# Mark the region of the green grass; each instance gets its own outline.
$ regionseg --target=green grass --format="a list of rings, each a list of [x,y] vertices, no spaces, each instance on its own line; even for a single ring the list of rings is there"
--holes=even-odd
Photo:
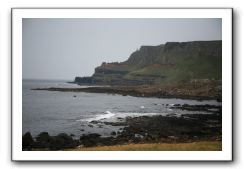
[[[221,41],[208,42],[192,42],[186,43],[176,44],[170,47],[170,46],[163,45],[151,47],[144,47],[138,51],[134,52],[126,62],[120,63],[109,64],[105,64],[102,68],[106,68],[106,70],[114,71],[116,74],[116,71],[123,71],[123,78],[131,80],[143,80],[151,76],[165,77],[164,79],[156,79],[157,84],[160,80],[160,84],[165,85],[187,83],[193,79],[197,79],[222,80],[222,64]],[[147,76],[147,77],[143,79],[143,76]]]
[[[131,79],[138,77],[136,76],[159,76],[164,77],[166,78],[161,81],[162,84],[177,84],[183,82],[188,82],[193,79],[213,79],[217,80],[222,79],[221,68],[221,60],[214,58],[208,59],[208,57],[198,57],[194,58],[184,59],[179,58],[174,66],[169,66],[157,64],[150,65],[140,69],[131,72],[124,77]]]

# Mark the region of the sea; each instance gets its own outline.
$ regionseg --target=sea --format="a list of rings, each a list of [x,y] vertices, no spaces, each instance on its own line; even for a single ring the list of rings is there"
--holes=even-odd
[[[183,114],[196,113],[207,113],[205,112],[195,112],[175,109],[171,109],[170,106],[177,104],[202,105],[204,104],[217,105],[222,105],[215,100],[201,100],[203,101],[194,100],[176,99],[172,98],[168,99],[164,98],[148,98],[128,96],[124,96],[115,94],[97,93],[73,92],[46,91],[42,90],[31,90],[37,88],[46,88],[50,87],[69,88],[76,88],[89,87],[87,86],[81,86],[64,81],[50,80],[23,80],[22,87],[22,134],[29,132],[35,137],[42,132],[47,132],[51,135],[56,135],[60,133],[66,133],[72,135],[77,138],[84,134],[94,133],[98,133],[105,137],[110,136],[111,132],[122,130],[124,126],[115,126],[98,123],[91,123],[95,121],[110,122],[116,122],[123,121],[126,117],[147,116],[161,115],[164,116],[168,115],[179,116]]]

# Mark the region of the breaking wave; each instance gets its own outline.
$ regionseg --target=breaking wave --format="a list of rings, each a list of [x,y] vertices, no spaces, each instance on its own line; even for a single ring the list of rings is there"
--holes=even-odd
[[[78,120],[81,121],[88,121],[86,122],[96,121],[104,119],[108,119],[114,116],[116,114],[109,112],[111,111],[106,110],[108,111],[103,112],[105,113],[103,114],[98,115],[93,118],[84,119]]]

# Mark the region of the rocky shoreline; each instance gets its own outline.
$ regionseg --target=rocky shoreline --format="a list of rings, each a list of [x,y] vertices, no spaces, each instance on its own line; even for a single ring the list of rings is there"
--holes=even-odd
[[[60,88],[56,87],[44,88],[35,88],[31,90],[35,90],[57,91],[64,92],[79,92],[98,93],[117,94],[125,96],[130,95],[128,96],[141,97],[146,97],[167,98],[177,98],[184,99],[205,100],[209,100],[213,99],[219,101],[221,101],[221,89],[216,89],[216,86],[211,86],[195,87],[192,85],[187,84],[189,85],[175,86],[160,86],[152,85],[130,86],[100,86],[96,87],[92,86],[93,87],[75,88]]]
[[[125,126],[122,130],[116,132],[112,132],[110,137],[104,137],[97,133],[92,133],[84,135],[81,135],[79,139],[74,139],[73,136],[62,133],[56,136],[51,136],[46,132],[42,132],[34,139],[29,132],[28,132],[23,135],[23,150],[29,151],[32,150],[62,150],[70,148],[74,148],[79,146],[86,147],[106,146],[117,145],[121,145],[135,143],[182,143],[198,141],[222,141],[222,111],[221,106],[201,105],[175,105],[170,108],[189,109],[192,111],[201,111],[206,112],[201,114],[182,114],[179,116],[171,115],[163,116],[159,115],[151,116],[127,117],[123,120],[115,122],[93,121],[89,122],[92,124],[103,124],[113,126]]]

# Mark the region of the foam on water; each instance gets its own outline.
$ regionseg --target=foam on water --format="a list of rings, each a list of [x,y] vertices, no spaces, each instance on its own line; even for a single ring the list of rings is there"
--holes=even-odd
[[[116,114],[109,112],[111,111],[106,110],[108,111],[105,111],[105,113],[100,115],[95,116],[94,118],[83,119],[77,120],[80,121],[88,121],[86,122],[96,121],[104,119],[108,119],[114,116]]]
[[[175,115],[175,113],[183,114],[204,113],[207,112],[181,110],[179,109],[171,109],[170,107],[176,104],[202,105],[206,104],[215,105],[220,105],[222,104],[214,100],[204,100],[200,102],[196,100],[192,100],[157,98],[150,98],[116,95],[101,93],[68,92],[41,91],[31,90],[33,88],[42,88],[58,86],[59,87],[76,88],[85,87],[87,86],[79,86],[75,84],[58,81],[23,80],[23,97],[22,112],[23,121],[22,132],[25,133],[29,131],[34,136],[35,136],[44,131],[48,131],[50,135],[56,135],[62,132],[79,136],[82,132],[80,129],[84,130],[84,132],[91,132],[104,134],[105,133],[110,134],[117,126],[103,125],[101,123],[92,123],[93,128],[88,126],[91,121],[102,121],[100,122],[108,121],[115,122],[125,120],[126,117],[147,116],[160,115],[164,116],[169,115]],[[76,99],[73,98],[75,94]],[[214,112],[214,109],[210,110]]]

